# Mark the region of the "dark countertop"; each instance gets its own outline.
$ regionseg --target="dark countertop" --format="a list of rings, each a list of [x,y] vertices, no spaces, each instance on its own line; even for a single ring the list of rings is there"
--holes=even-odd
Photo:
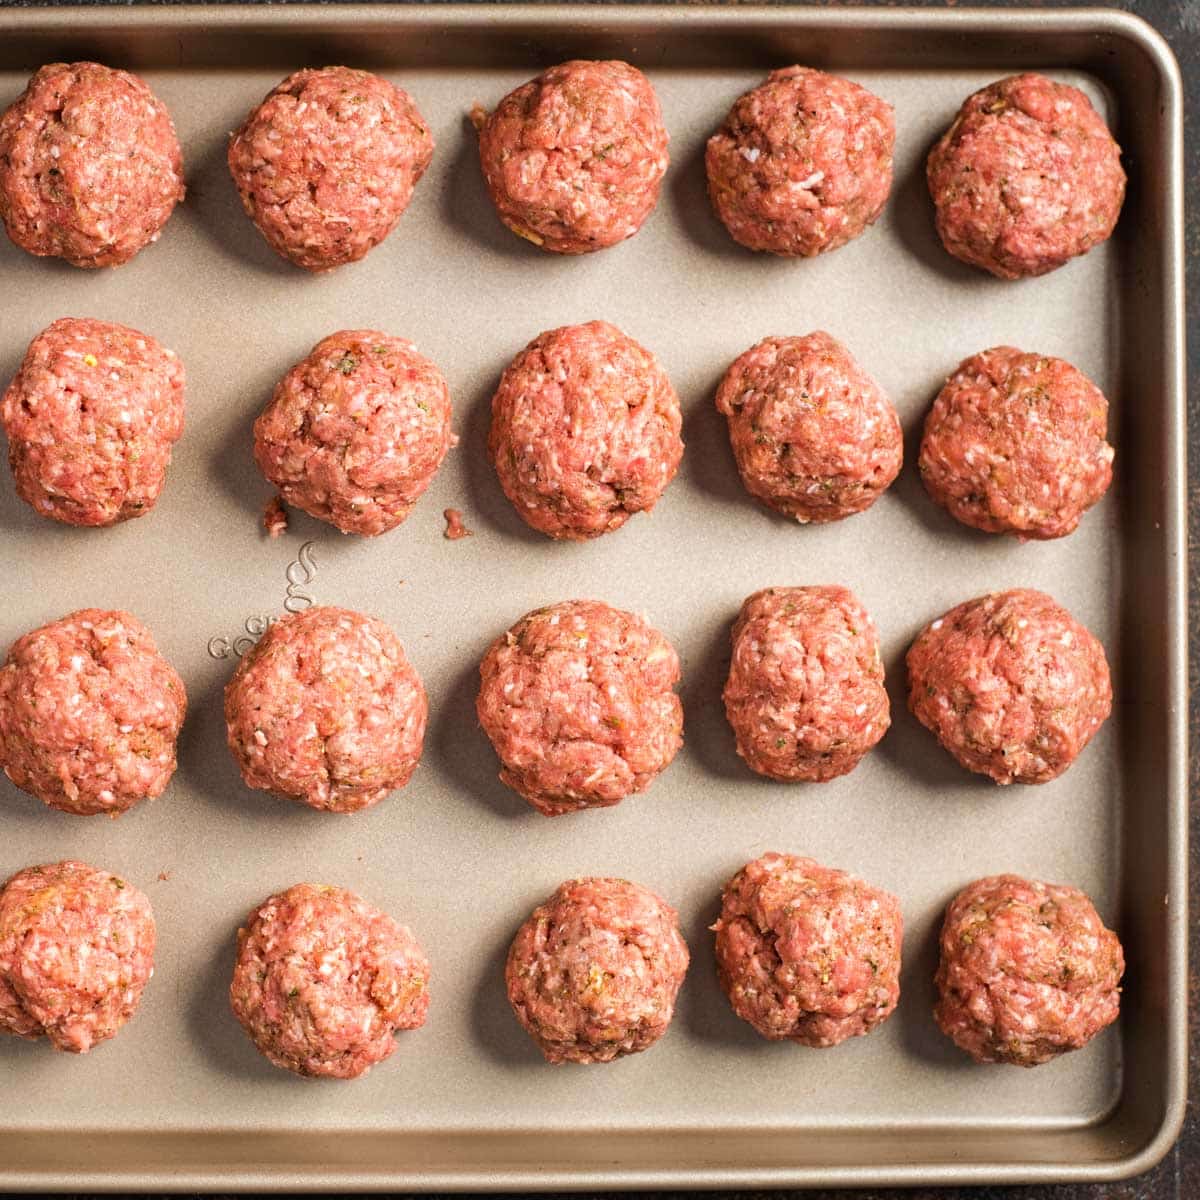
[[[1197,923],[1197,905],[1200,900],[1200,811],[1191,815],[1190,914],[1190,978],[1191,1046],[1188,1113],[1180,1140],[1156,1170],[1126,1182],[1113,1184],[998,1187],[947,1189],[708,1193],[694,1195],[769,1199],[773,1197],[803,1196],[805,1200],[1200,1200],[1200,992],[1200,927]],[[1185,86],[1185,137],[1189,153],[1185,231],[1187,249],[1189,547],[1192,557],[1200,550],[1200,168],[1195,151],[1200,139],[1200,0],[1110,0],[1108,5],[1139,15],[1155,26],[1169,41],[1181,65]],[[1200,644],[1200,591],[1193,589],[1189,604],[1189,640],[1193,651],[1189,666],[1190,794],[1200,793],[1200,668],[1196,652]],[[1092,5],[1065,0],[970,0],[978,7],[1084,8]],[[914,7],[955,7],[958,0],[905,0]],[[846,0],[842,6],[892,6],[893,0]],[[678,1193],[611,1193],[611,1200]],[[0,6],[33,7],[29,0],[0,0]],[[114,0],[67,0],[67,2],[105,4]],[[818,0],[821,5],[835,6],[836,0]],[[149,3],[172,3],[168,0],[145,0]],[[703,3],[708,0],[678,0]]]

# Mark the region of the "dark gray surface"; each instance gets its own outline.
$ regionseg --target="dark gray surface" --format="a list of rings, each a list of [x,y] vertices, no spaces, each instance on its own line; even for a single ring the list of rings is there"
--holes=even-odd
[[[1190,882],[1192,899],[1190,938],[1192,969],[1190,978],[1192,1049],[1188,1114],[1181,1140],[1158,1168],[1138,1178],[1118,1184],[952,1189],[883,1190],[802,1193],[807,1197],[856,1197],[861,1200],[918,1200],[922,1197],[969,1200],[1200,1200],[1200,1120],[1197,1115],[1196,1098],[1200,1077],[1196,1062],[1198,1010],[1200,1003],[1200,944],[1196,916],[1200,885],[1200,820],[1193,811]],[[1195,165],[1197,136],[1200,131],[1200,0],[1130,0],[1111,6],[1142,16],[1168,39],[1183,69],[1186,101],[1185,118],[1189,169],[1187,183],[1186,243],[1188,263],[1189,546],[1195,548],[1200,517],[1200,325],[1200,168]],[[1190,766],[1191,794],[1196,795],[1200,780],[1200,671],[1193,651],[1190,667],[1190,726],[1193,749]],[[994,0],[979,7],[1081,8],[1090,6],[1065,0],[1036,4]],[[1200,644],[1200,597],[1192,596],[1189,615],[1190,638],[1193,649]],[[915,7],[955,7],[955,0],[911,0]],[[0,0],[0,6],[35,7],[26,0]],[[724,1193],[744,1197],[801,1194],[801,1193]],[[83,3],[107,4],[111,0],[76,0]]]

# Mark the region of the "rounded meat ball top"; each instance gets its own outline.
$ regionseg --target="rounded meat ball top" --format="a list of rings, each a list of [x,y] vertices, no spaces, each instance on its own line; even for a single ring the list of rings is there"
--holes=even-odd
[[[437,367],[406,340],[371,330],[338,331],[321,341],[283,377],[254,427],[254,454],[261,471],[289,503],[347,533],[375,536],[401,525],[429,485],[456,438],[451,429],[452,408],[448,386]]]
[[[424,1023],[429,1005],[429,961],[412,932],[347,889],[301,882],[255,908],[238,934],[237,958],[230,990],[232,1012],[260,1052],[277,1066],[305,1077],[357,1078],[395,1051],[395,1033],[419,1028]]]
[[[655,91],[643,73],[625,62],[577,60],[557,65],[508,94],[490,115],[479,109],[472,115],[479,128],[479,153],[486,185],[502,222],[518,235],[545,250],[571,255],[607,248],[635,234],[654,209],[668,161],[668,137]]]
[[[929,494],[959,521],[985,531],[1041,539],[1064,537],[1076,528],[1083,514],[1104,495],[1111,481],[1114,450],[1106,440],[1108,404],[1102,392],[1075,367],[1061,359],[999,346],[967,358],[944,385],[927,417],[919,458],[921,477]]]
[[[341,66],[300,70],[280,82],[248,116],[229,144],[228,165],[246,211],[274,250],[294,264],[312,271],[324,271],[360,259],[391,233],[411,200],[413,191],[432,159],[435,139],[408,93],[373,73]]]
[[[13,243],[36,256],[57,256],[78,267],[93,268],[122,265],[157,236],[185,192],[180,148],[171,118],[161,102],[139,76],[92,62],[46,64],[35,73],[23,94],[0,117],[0,216]]]
[[[682,704],[673,689],[680,676],[679,658],[668,640],[642,618],[600,602],[581,600],[560,603],[528,613],[490,646],[480,665],[481,685],[477,698],[477,715],[501,762],[500,778],[545,816],[616,804],[629,795],[643,790],[669,765],[682,744]]]
[[[1031,72],[1003,79],[976,92],[965,101],[952,125],[931,151],[927,163],[927,184],[936,209],[937,230],[947,250],[958,259],[1005,279],[1044,275],[1109,238],[1115,226],[1124,198],[1126,178],[1120,162],[1120,150],[1105,123],[1082,91]]]
[[[80,815],[118,815],[164,791],[176,768],[176,741],[187,707],[183,681],[159,652],[150,631],[130,613],[86,608],[25,634],[12,645],[0,670],[0,766],[15,785],[54,809]]]
[[[145,895],[125,879],[81,862],[69,861],[29,867],[12,876],[0,889],[0,1031],[31,1040],[45,1036],[55,1049],[81,1054],[114,1036],[136,1011],[153,970],[156,933],[151,907]]]
[[[876,627],[864,607],[849,589],[838,586],[765,588],[746,599],[733,628],[731,665],[723,695],[727,717],[734,731],[739,755],[753,771],[780,781],[826,781],[848,773],[883,736],[891,721]]]
[[[565,882],[523,923],[510,948],[504,972],[508,997],[516,1016],[549,1063],[599,1063],[646,1050],[666,1032],[673,1015],[676,997],[689,963],[688,950],[679,929],[677,912],[651,890],[621,878],[582,878]]]
[[[492,419],[488,448],[502,487],[518,514],[533,528],[558,539],[585,540],[620,528],[634,512],[651,511],[676,473],[683,453],[679,400],[664,371],[650,352],[609,323],[595,321],[545,332],[528,345],[506,368],[492,402]]]
[[[892,184],[895,128],[892,106],[859,85],[841,77],[805,67],[793,66],[771,72],[766,81],[739,98],[707,145],[706,166],[710,198],[720,219],[737,242],[750,249],[785,256],[813,256],[839,247],[862,234],[881,214]]]
[[[327,812],[350,813],[372,806],[409,781],[421,757],[427,718],[427,698],[422,682],[396,634],[381,620],[338,607],[315,607],[277,620],[241,661],[225,690],[226,738],[246,784]]]
[[[962,766],[1001,783],[1045,783],[1065,772],[1112,711],[1112,684],[1103,647],[1095,637],[1049,596],[1031,589],[1017,589],[966,601],[931,623],[914,641],[907,654],[910,709]]]
[[[1105,927],[1090,899],[1075,887],[1030,881],[1011,874],[981,879],[967,886],[949,905],[940,935],[940,961],[935,981],[938,997],[933,1015],[942,1031],[978,1062],[1035,1067],[1063,1053],[1081,1048],[1118,1017],[1124,958],[1118,937]]]
[[[715,925],[718,975],[735,1013],[768,1040],[788,1039],[817,1049],[868,1033],[891,1015],[898,1001],[903,924],[899,903],[894,896],[843,871],[825,867],[809,858],[770,852],[744,866],[725,887],[720,918]]]
[[[28,347],[22,365],[0,402],[0,420],[9,439],[9,459],[18,495],[40,514],[73,526],[104,526],[144,515],[154,507],[164,485],[174,444],[183,433],[185,372],[178,357],[147,334],[111,322],[64,317],[41,332]]]
[[[878,384],[859,366],[845,346],[823,331],[800,337],[768,337],[741,355],[728,369],[715,394],[717,409],[727,417],[730,441],[745,489],[767,506],[804,524],[835,521],[867,509],[894,482],[903,461],[903,439],[898,414]]]

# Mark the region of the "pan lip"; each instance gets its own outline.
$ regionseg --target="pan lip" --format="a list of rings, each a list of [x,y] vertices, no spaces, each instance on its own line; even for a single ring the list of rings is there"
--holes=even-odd
[[[1167,983],[1166,1073],[1161,1091],[1162,1115],[1153,1131],[1127,1154],[1088,1161],[988,1162],[894,1165],[665,1168],[509,1169],[342,1171],[332,1167],[309,1171],[259,1169],[38,1171],[0,1168],[0,1190],[117,1192],[132,1188],[162,1191],[384,1191],[400,1187],[417,1191],[594,1188],[700,1188],[814,1186],[834,1187],[1118,1181],[1148,1171],[1164,1158],[1178,1137],[1185,1116],[1187,1085],[1187,818],[1188,814],[1186,464],[1182,83],[1178,61],[1166,40],[1145,18],[1101,6],[1075,9],[791,9],[759,4],[697,10],[686,6],[601,4],[593,6],[513,4],[490,14],[476,4],[414,5],[404,3],[328,5],[301,3],[284,5],[183,4],[150,9],[74,7],[0,9],[0,31],[33,34],[78,31],[82,25],[113,32],[151,27],[155,32],[287,27],[294,32],[317,32],[334,27],[381,29],[398,24],[451,30],[498,18],[508,23],[536,22],[544,30],[665,26],[682,32],[728,28],[897,30],[922,28],[959,33],[1095,34],[1122,39],[1141,52],[1157,75],[1160,91],[1164,189],[1154,200],[1163,220],[1163,273],[1156,290],[1162,305],[1165,388],[1162,399],[1170,456],[1163,469],[1165,598],[1169,652],[1165,673],[1166,878],[1172,902],[1166,919]],[[1100,1129],[1113,1115],[1108,1112],[1090,1127]]]
[[[774,26],[896,29],[908,25],[934,25],[946,28],[1010,31],[1027,28],[1114,34],[1136,42],[1155,57],[1161,69],[1178,77],[1178,64],[1167,41],[1146,18],[1118,9],[1098,5],[1059,10],[1026,7],[1000,10],[968,6],[947,11],[909,5],[874,9],[788,9],[765,3],[713,7],[697,11],[678,4],[653,3],[631,7],[610,1],[578,9],[566,4],[505,3],[503,15],[517,23],[527,17],[547,26],[680,24],[690,27],[737,25],[765,21]],[[432,25],[478,23],[480,9],[475,3],[451,2],[432,8],[402,0],[387,4],[350,3],[333,8],[308,0],[282,8],[271,4],[183,3],[151,10],[134,6],[103,11],[103,24],[116,27],[150,25],[156,28],[177,28],[199,23],[216,26],[256,24],[267,26],[392,25],[402,13],[404,21]],[[0,24],[26,30],[78,27],[81,19],[89,16],[94,24],[99,12],[91,5],[73,4],[48,8],[0,9]]]

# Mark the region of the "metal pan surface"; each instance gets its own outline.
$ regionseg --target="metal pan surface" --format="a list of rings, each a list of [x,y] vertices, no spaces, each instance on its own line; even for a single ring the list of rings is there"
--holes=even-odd
[[[0,873],[72,855],[125,873],[149,893],[159,922],[158,968],[139,1015],[114,1042],[81,1059],[1,1039],[0,1185],[5,1189],[290,1190],[925,1184],[1109,1179],[1145,1170],[1168,1149],[1182,1117],[1185,1073],[1184,494],[1180,89],[1171,53],[1144,23],[1117,13],[560,7],[369,6],[0,12],[0,103],[9,104],[40,62],[89,56],[141,71],[174,114],[191,191],[158,243],[120,271],[83,273],[0,246],[0,376],[10,378],[30,337],[63,314],[109,318],[149,331],[179,352],[188,369],[188,425],[160,504],[150,516],[107,531],[76,531],[41,520],[0,486],[0,643],[78,606],[127,607],[144,618],[187,683],[191,704],[177,777],[164,797],[114,822],[63,816],[0,784]],[[615,808],[546,822],[503,787],[473,711],[479,657],[491,639],[528,608],[589,595],[648,614],[681,651],[687,746],[650,791]],[[311,600],[371,611],[396,627],[427,684],[432,713],[424,760],[409,788],[349,819],[316,814],[244,789],[225,748],[220,696],[239,647],[271,616]],[[685,464],[657,511],[588,546],[556,545],[526,531],[502,497],[484,453],[490,393],[510,356],[543,328],[600,317],[615,322],[659,355],[685,405]],[[327,332],[372,326],[413,339],[449,378],[461,442],[406,525],[379,540],[347,538],[296,513],[284,539],[268,541],[258,523],[270,491],[251,463],[249,427],[277,378]],[[960,266],[937,245],[921,169],[926,151],[970,90],[1026,67],[1084,87],[1115,127],[1132,178],[1113,242],[1043,279],[1007,285]],[[290,69],[334,61],[375,68],[409,89],[434,129],[438,153],[397,233],[360,264],[317,278],[278,262],[243,215],[223,163],[228,131]],[[1010,585],[1047,589],[1102,638],[1115,669],[1115,715],[1072,771],[1046,787],[998,790],[961,772],[904,710],[902,652],[924,622],[966,597]],[[299,1081],[262,1061],[230,1018],[226,993],[237,924],[269,892],[304,878],[350,886],[418,930],[434,963],[432,1015],[387,1063],[353,1085]],[[935,931],[946,900],[973,877],[1005,870],[1081,885],[1123,937],[1129,960],[1121,1022],[1086,1050],[1033,1072],[974,1067],[939,1035],[930,1018]],[[800,852],[856,872],[902,897],[907,929],[902,1005],[880,1031],[824,1054],[763,1042],[730,1014],[713,975],[710,933],[721,884],[747,859],[770,848]],[[915,474],[913,434],[944,377],[969,352],[1007,342],[1069,358],[1110,395],[1115,487],[1068,540],[1022,545],[960,529],[926,499]],[[487,204],[467,115],[551,63],[571,57],[627,57],[651,75],[672,136],[672,163],[659,208],[636,239],[580,260],[544,256],[503,230]],[[797,61],[842,71],[891,100],[898,116],[897,186],[878,226],[838,253],[798,264],[742,253],[712,218],[703,189],[702,145],[736,96],[775,66]],[[783,788],[753,778],[736,759],[720,704],[730,624],[744,595],[764,585],[829,582],[852,586],[881,627],[895,726],[853,775],[821,787]],[[654,1051],[594,1070],[545,1067],[507,1009],[502,959],[516,925],[564,877],[617,873],[654,887],[680,908],[694,961],[672,1030]],[[903,477],[870,513],[833,526],[801,528],[770,517],[742,492],[711,396],[725,365],[760,336],[822,328],[843,340],[894,399],[909,435]],[[459,506],[474,537],[445,541],[441,511]]]

